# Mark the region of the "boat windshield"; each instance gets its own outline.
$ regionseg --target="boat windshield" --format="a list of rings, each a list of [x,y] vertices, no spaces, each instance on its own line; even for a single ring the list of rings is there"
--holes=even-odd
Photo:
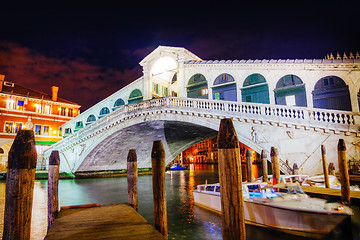
[[[272,199],[286,195],[293,194],[299,194],[303,193],[303,191],[299,185],[294,185],[288,186],[284,184],[281,184],[284,186],[272,186],[270,185],[262,188],[260,185],[256,184],[252,184],[247,186],[249,194],[249,197],[255,199]]]

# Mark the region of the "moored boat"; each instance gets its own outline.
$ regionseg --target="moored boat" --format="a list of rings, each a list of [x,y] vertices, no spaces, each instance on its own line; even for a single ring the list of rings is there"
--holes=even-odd
[[[187,168],[185,166],[181,166],[180,163],[175,163],[169,168],[172,170],[184,170]]]
[[[323,237],[331,232],[342,222],[348,217],[354,212],[348,207],[339,203],[327,203],[324,199],[311,198],[303,192],[300,186],[295,184],[280,184],[273,186],[266,183],[243,183],[243,193],[245,220],[247,224],[253,224],[278,230],[297,235],[315,237]],[[198,185],[196,190],[193,193],[195,204],[217,212],[221,214],[220,184],[212,184]]]

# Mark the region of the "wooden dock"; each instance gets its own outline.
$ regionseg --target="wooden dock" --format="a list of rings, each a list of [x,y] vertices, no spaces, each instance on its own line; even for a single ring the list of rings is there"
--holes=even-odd
[[[129,240],[134,239],[165,239],[162,234],[158,231],[127,203],[120,204],[107,205],[83,208],[77,208],[61,209],[52,226],[51,226],[45,239],[49,240],[56,239],[74,239],[78,240],[103,239],[125,239]]]
[[[328,199],[331,198],[335,199],[337,200],[341,198],[341,190],[339,189],[325,188],[309,186],[302,186],[302,188],[304,191],[306,193],[311,196]],[[360,204],[360,191],[350,191],[351,204],[359,206]]]

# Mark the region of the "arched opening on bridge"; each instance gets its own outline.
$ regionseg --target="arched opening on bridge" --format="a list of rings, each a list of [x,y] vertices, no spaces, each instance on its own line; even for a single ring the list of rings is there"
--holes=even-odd
[[[143,100],[143,96],[141,91],[138,89],[136,89],[132,91],[129,96],[128,102],[129,104],[134,103],[141,102]]]
[[[280,78],[276,85],[276,87],[274,90],[275,98],[275,102],[277,105],[300,106],[305,107],[307,106],[306,95],[305,85],[301,79],[298,76],[290,74]]]
[[[88,125],[95,121],[96,121],[96,119],[95,115],[92,114],[88,116],[86,123],[86,125]]]
[[[212,89],[213,95],[213,99],[217,100],[236,101],[237,101],[237,97],[236,84],[235,79],[230,74],[224,73],[215,78]]]
[[[75,126],[74,132],[76,132],[80,130],[84,127],[83,124],[83,122],[81,121],[77,121],[75,125]]]
[[[124,105],[125,105],[125,103],[123,99],[121,98],[120,98],[116,100],[112,109],[114,111]]]
[[[350,96],[349,89],[345,82],[340,78],[336,76],[326,76],[317,81],[317,82],[312,93],[313,95],[313,102],[314,108],[318,108],[338,110],[351,111],[352,110]]]
[[[103,107],[100,111],[99,115],[99,119],[110,113],[110,111],[108,107]]]
[[[256,73],[248,76],[245,80],[242,89],[241,87],[242,101],[245,102],[249,102],[260,103],[269,104],[269,88],[265,78],[260,74]]]
[[[187,86],[187,97],[190,98],[195,98],[208,99],[208,84],[206,78],[201,74],[194,74],[189,80]]]
[[[150,75],[152,87],[152,98],[163,97],[177,95],[178,90],[177,89],[177,81],[174,81],[174,75],[176,80],[176,74],[178,70],[178,64],[176,60],[168,56],[166,56],[158,59],[152,66],[150,71]]]

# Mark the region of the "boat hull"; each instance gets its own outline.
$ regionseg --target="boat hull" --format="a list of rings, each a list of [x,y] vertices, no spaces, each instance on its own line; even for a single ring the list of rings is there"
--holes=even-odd
[[[348,216],[344,215],[322,213],[306,211],[297,211],[267,204],[260,203],[244,199],[244,208],[245,220],[247,224],[251,224],[266,227],[297,235],[319,238],[323,237],[335,229],[341,222],[345,220]],[[212,210],[221,214],[221,202],[220,195],[216,195],[194,191],[193,193],[195,204]]]

